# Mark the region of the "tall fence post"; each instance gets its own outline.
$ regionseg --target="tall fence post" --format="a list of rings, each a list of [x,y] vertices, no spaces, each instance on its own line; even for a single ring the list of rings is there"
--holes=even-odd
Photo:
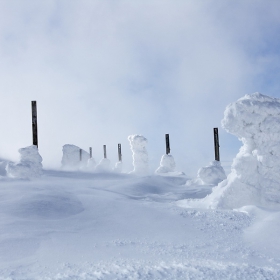
[[[37,119],[37,108],[36,101],[31,101],[32,115],[32,129],[33,141],[33,145],[37,146],[38,149],[38,136]]]
[[[104,157],[105,160],[107,158],[106,145],[103,145]]]
[[[82,161],[82,149],[80,149],[80,161]]]
[[[122,162],[122,158],[121,149],[121,144],[118,144],[118,156],[119,162]]]
[[[169,134],[165,134],[166,148],[166,154],[168,155],[170,152],[170,147]]]
[[[90,158],[92,158],[92,147],[89,148]]]
[[[219,145],[219,141],[218,128],[215,128],[213,129],[214,133],[214,143],[215,155],[215,159],[216,161],[220,161]]]

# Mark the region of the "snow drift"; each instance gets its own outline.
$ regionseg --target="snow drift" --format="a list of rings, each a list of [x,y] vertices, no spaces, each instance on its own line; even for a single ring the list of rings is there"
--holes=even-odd
[[[132,172],[130,172],[139,175],[146,175],[149,173],[148,156],[147,149],[146,151],[147,140],[144,136],[140,135],[130,135],[128,137],[133,155],[132,154],[133,160],[133,164],[134,168]]]
[[[175,161],[172,155],[168,154],[166,154],[161,157],[160,165],[155,172],[157,174],[173,172],[175,171],[175,167],[176,167]]]
[[[215,161],[210,162],[210,163],[208,166],[200,168],[198,171],[198,173],[197,177],[201,182],[203,184],[207,185],[212,184],[216,185],[222,181],[226,179],[226,175],[224,170],[220,163],[220,162],[215,160]]]
[[[110,166],[111,164],[109,159],[105,158],[103,158],[98,164],[95,169],[96,172],[110,172],[111,170],[111,166]]]
[[[30,178],[39,177],[42,173],[42,158],[39,153],[38,150],[37,146],[32,145],[32,146],[27,147],[19,149],[20,157],[20,162],[15,164],[16,163],[8,163],[6,168],[7,174],[10,177],[21,178]]]
[[[82,154],[80,159],[80,147],[73,145],[69,144],[65,144],[67,145],[64,145],[62,151],[63,151],[62,164],[62,168],[66,170],[74,170],[83,169],[87,167],[88,161],[90,157],[89,153],[85,152],[87,151],[82,150]]]

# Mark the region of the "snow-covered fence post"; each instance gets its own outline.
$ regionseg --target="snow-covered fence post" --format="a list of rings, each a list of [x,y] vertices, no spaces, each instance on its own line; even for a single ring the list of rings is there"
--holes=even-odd
[[[31,101],[32,115],[32,127],[33,141],[33,145],[37,146],[38,149],[38,139],[37,122],[37,108],[36,101]]]
[[[218,128],[215,128],[213,129],[214,133],[214,143],[215,155],[215,159],[216,161],[220,161],[219,145],[219,141]]]
[[[92,147],[89,148],[90,158],[92,158]]]
[[[80,157],[80,161],[82,161],[82,149],[79,150],[80,154],[79,152]]]
[[[122,162],[122,158],[121,149],[121,144],[118,144],[118,158],[119,162]]]
[[[165,134],[166,146],[166,153],[167,155],[170,154],[170,147],[169,134]]]
[[[107,158],[106,145],[103,145],[104,159],[106,159]]]

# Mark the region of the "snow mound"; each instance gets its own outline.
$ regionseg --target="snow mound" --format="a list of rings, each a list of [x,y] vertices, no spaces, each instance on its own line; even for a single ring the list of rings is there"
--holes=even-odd
[[[176,171],[175,170],[176,165],[174,160],[173,156],[169,154],[166,154],[161,157],[160,165],[155,172],[157,174],[172,172]]]
[[[226,179],[226,175],[224,170],[220,163],[220,162],[215,160],[215,161],[210,162],[210,165],[205,167],[203,167],[198,170],[198,173],[197,178],[201,180],[202,184],[209,185],[213,184],[216,185],[222,181]]]
[[[94,170],[96,166],[96,162],[94,158],[89,158],[87,164],[87,170],[90,171],[94,171]]]
[[[146,175],[149,173],[148,156],[147,149],[146,151],[147,140],[144,136],[140,135],[130,135],[128,137],[133,155],[132,154],[133,159],[133,163],[134,169],[130,172],[139,175]]]
[[[95,169],[96,172],[107,172],[111,171],[110,162],[110,160],[106,158],[103,158],[98,164]]]
[[[40,177],[42,173],[42,158],[39,153],[38,150],[37,146],[32,145],[32,146],[27,147],[19,149],[20,157],[20,162],[18,163],[8,163],[6,169],[7,174],[9,177],[20,178],[31,178]]]
[[[188,202],[193,206],[202,206],[212,208],[237,208],[248,205],[252,205],[274,209],[280,209],[280,141],[280,99],[270,97],[257,93],[251,95],[247,95],[226,107],[222,124],[226,131],[236,136],[242,141],[243,145],[234,160],[231,168],[231,172],[226,179],[213,189],[212,193],[202,201],[192,202]]]
[[[122,163],[123,162],[119,161],[115,164],[114,169],[114,171],[118,173],[121,173],[122,171]]]
[[[82,150],[82,155],[80,159],[80,152],[81,148],[77,146],[69,144],[65,144],[67,145],[64,145],[62,151],[63,151],[62,164],[62,168],[65,170],[74,170],[83,169],[87,167],[88,161],[90,157],[89,153],[85,152],[87,151]]]

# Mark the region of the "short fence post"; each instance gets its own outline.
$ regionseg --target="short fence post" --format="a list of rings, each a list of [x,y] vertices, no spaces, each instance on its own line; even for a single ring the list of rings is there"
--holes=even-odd
[[[82,149],[80,149],[79,153],[80,151],[80,161],[82,161]]]
[[[219,145],[219,141],[218,128],[215,128],[213,129],[214,133],[214,143],[215,155],[215,159],[216,161],[220,161]]]
[[[118,157],[120,163],[122,160],[121,148],[121,144],[118,144]]]
[[[33,141],[33,145],[37,146],[38,149],[38,138],[37,121],[37,108],[36,101],[31,101],[32,113],[32,127]]]
[[[169,134],[165,134],[166,148],[166,154],[168,155],[170,152],[170,147]]]
[[[90,158],[92,158],[92,147],[89,148]]]
[[[106,145],[103,145],[104,157],[105,160],[107,158]]]

